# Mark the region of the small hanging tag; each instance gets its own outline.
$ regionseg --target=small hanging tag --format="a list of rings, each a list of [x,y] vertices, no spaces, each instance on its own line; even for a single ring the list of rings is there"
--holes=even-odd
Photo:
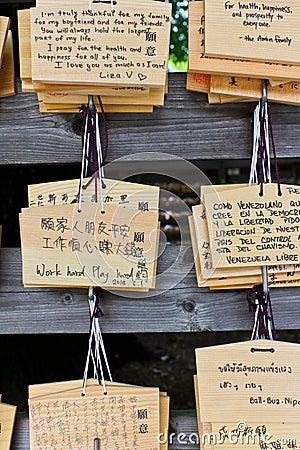
[[[81,396],[80,382],[58,383],[47,385],[29,386],[29,412],[30,440],[32,448],[40,447],[47,449],[50,443],[54,441],[56,450],[63,450],[68,446],[75,450],[81,450],[85,448],[93,449],[94,439],[99,439],[103,448],[119,448],[148,450],[150,448],[154,450],[159,450],[159,437],[161,430],[160,417],[161,413],[160,408],[162,403],[164,410],[162,424],[165,425],[168,406],[164,400],[168,398],[160,395],[158,388],[147,388],[107,383],[107,395],[101,394],[101,387],[97,386],[95,380],[89,380],[85,397]],[[51,427],[43,427],[42,423],[44,419],[51,422]]]
[[[0,64],[2,63],[4,48],[5,48],[5,44],[7,37],[10,24],[10,20],[8,17],[0,16]]]
[[[126,0],[118,0],[113,11],[109,2],[94,2],[92,11],[83,8],[88,3],[72,3],[45,7],[31,8],[31,41],[32,63],[32,80],[40,82],[121,86],[144,86],[161,87],[165,85],[168,56],[171,15],[171,5],[163,2],[144,1],[132,3]]]
[[[236,190],[205,194],[204,199],[207,216],[213,267],[228,267],[263,266],[283,264],[299,264],[299,223],[300,219],[299,212],[299,199],[300,191],[299,186],[287,185],[282,185],[282,196],[278,195],[278,185],[267,182],[264,186],[263,195],[260,195],[262,189],[256,185]]]
[[[4,48],[2,64],[0,68],[0,97],[5,97],[15,95],[14,76],[14,70],[13,49],[12,32],[9,30],[5,44]]]
[[[0,398],[0,446],[1,450],[8,450],[10,449],[13,431],[15,419],[16,411],[17,407],[15,406],[9,405],[2,403]]]
[[[246,422],[250,421],[256,423],[262,421],[266,424],[287,422],[295,424],[299,422],[298,408],[300,407],[300,345],[275,341],[259,340],[206,348],[196,349],[197,371],[197,376],[199,392],[199,402],[201,422],[225,424],[228,422],[237,424],[242,421]]]
[[[300,12],[297,0],[289,0],[286,4],[281,3],[277,5],[266,4],[261,0],[254,2],[239,2],[227,1],[221,2],[213,0],[205,3],[205,53],[210,56],[226,57],[265,61],[267,56],[268,61],[277,63],[300,64],[300,41],[298,31],[298,26],[300,18]],[[226,29],[226,39],[224,39],[224,29]],[[220,29],[220,22],[225,27]]]
[[[106,205],[104,215],[99,204],[94,203],[82,203],[82,212],[78,212],[78,205],[62,205],[39,208],[28,208],[23,210],[20,216],[23,270],[23,281],[25,285],[80,286],[80,287],[99,286],[112,289],[117,288],[123,288],[127,290],[131,288],[152,288],[155,273],[158,237],[158,211],[139,211],[138,207],[132,209]]]
[[[250,61],[245,59],[227,58],[221,58],[214,56],[207,56],[205,53],[206,35],[205,13],[204,0],[189,2],[189,70],[204,73],[220,75],[220,74],[233,75],[244,77],[267,78],[271,77],[289,80],[300,80],[300,65],[272,63],[265,59],[270,52],[266,51],[263,56],[265,62]],[[218,18],[218,29],[222,36],[223,44],[229,47],[230,40],[227,39],[227,27],[226,30],[226,39],[224,39],[224,31],[220,25],[220,18]],[[257,54],[252,49],[252,56]],[[242,14],[247,14],[246,8]],[[225,4],[219,3],[220,7]],[[241,41],[243,46],[245,41]],[[277,55],[281,53],[277,50]],[[255,5],[254,1],[251,5]],[[235,3],[236,7],[239,3]]]
[[[224,289],[230,287],[236,289],[250,287],[262,283],[261,267],[257,266],[214,268],[212,259],[206,213],[204,203],[199,203],[201,204],[193,207],[193,216],[190,217],[190,226],[198,285],[200,287],[206,287]],[[297,286],[300,278],[300,264],[280,264],[268,266],[268,278],[269,286],[288,287]],[[201,197],[208,193],[217,192],[217,193],[228,190],[239,189],[247,185],[224,185],[202,186],[201,191]],[[219,242],[225,245],[227,241],[225,237],[220,237]]]

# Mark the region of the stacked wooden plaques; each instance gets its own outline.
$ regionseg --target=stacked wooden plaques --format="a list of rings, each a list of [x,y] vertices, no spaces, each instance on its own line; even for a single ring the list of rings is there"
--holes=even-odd
[[[9,29],[10,21],[7,17],[0,16],[0,97],[5,97],[10,96],[15,94],[14,75],[13,45],[12,40],[12,34]]]
[[[266,5],[263,1],[253,2],[229,2],[219,3],[215,1],[206,2],[200,0],[189,3],[189,67],[187,79],[187,89],[207,93],[209,103],[223,103],[235,101],[248,101],[260,99],[262,95],[261,79],[269,79],[268,94],[269,101],[296,105],[300,104],[300,42],[297,30],[297,25],[300,18],[300,12],[297,3],[293,0],[286,4]]]
[[[1,450],[9,450],[11,443],[13,431],[16,412],[16,406],[9,405],[1,402],[1,396],[0,394],[0,446]]]
[[[40,112],[77,112],[81,105],[87,103],[87,95],[94,95],[97,104],[97,95],[101,97],[106,112],[152,112],[154,106],[163,106],[167,88],[167,77],[171,12],[171,4],[149,0],[139,0],[133,4],[130,0],[118,0],[118,2],[93,2],[91,10],[87,0],[60,2],[39,0],[36,8],[19,11],[20,72],[23,91],[37,91]]]
[[[144,450],[167,450],[168,446],[169,397],[157,388],[135,386],[117,383],[106,383],[107,395],[103,394],[103,388],[99,386],[96,380],[88,380],[86,395],[82,397],[82,381],[75,381],[29,386],[29,406],[30,446],[32,450],[54,446],[58,450],[63,450],[67,447],[76,450],[87,448],[137,449]],[[98,447],[94,444],[96,439],[99,443]]]
[[[282,185],[282,195],[278,196],[278,186],[270,183],[264,186],[264,195],[260,197],[260,187],[256,185],[251,186],[245,185],[202,186],[201,193],[201,204],[193,207],[193,214],[190,218],[190,225],[197,278],[199,287],[208,287],[215,289],[249,288],[262,283],[261,266],[268,266],[269,287],[291,287],[300,285],[300,186]]]
[[[21,242],[23,266],[23,281],[25,286],[75,286],[79,287],[100,286],[106,289],[132,291],[147,291],[155,287],[155,279],[159,240],[158,206],[159,200],[159,188],[151,186],[105,179],[103,186],[98,179],[84,179],[82,194],[78,199],[78,190],[79,180],[73,180],[29,186],[29,208],[23,208],[20,217]]]
[[[300,351],[299,344],[295,344],[264,340],[260,340],[199,349],[196,349],[197,373],[194,379],[200,444],[202,449],[231,449],[235,447],[249,449],[281,449],[298,448],[300,436],[299,417],[298,410],[300,403],[300,385],[299,381],[300,369],[299,361]]]

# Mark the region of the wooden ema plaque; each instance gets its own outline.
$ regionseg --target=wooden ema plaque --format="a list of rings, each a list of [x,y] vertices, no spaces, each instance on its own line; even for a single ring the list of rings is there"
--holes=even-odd
[[[132,3],[126,0],[119,0],[112,11],[110,3],[94,3],[92,11],[88,11],[83,1],[80,8],[78,2],[74,7],[72,2],[58,6],[39,7],[31,9],[31,31],[32,77],[33,81],[55,83],[107,85],[140,86],[163,87],[165,83],[169,48],[169,42],[171,15],[171,5],[166,3],[150,1],[146,3],[144,1]]]
[[[200,349],[196,349],[197,376],[199,393],[199,405],[201,422],[216,423],[220,424],[246,422],[250,421],[255,422],[261,419],[267,424],[272,424],[285,422],[294,424],[299,422],[300,394],[300,348],[299,344],[284,343],[276,341],[259,340],[234,344],[224,345]]]
[[[98,201],[101,202],[103,198],[104,205],[109,204],[124,209],[128,208],[137,210],[144,213],[147,221],[147,211],[158,212],[159,196],[159,187],[108,179],[105,177],[105,187],[102,188],[102,199],[98,194]],[[71,204],[76,201],[79,183],[79,180],[66,180],[55,182],[45,183],[28,186],[28,201],[30,208],[35,207],[39,207]],[[95,182],[98,183],[98,180],[84,179],[84,185],[85,187],[82,191],[82,203],[86,202],[95,203]],[[157,238],[157,246],[155,260],[154,273],[156,273],[159,240]],[[134,288],[130,290],[139,291],[147,291],[150,289]],[[152,288],[155,288],[155,275],[152,281]],[[121,286],[117,290],[126,290],[126,287]],[[158,222],[158,230],[160,225]]]
[[[20,57],[20,73],[22,81],[22,88],[24,92],[28,90],[38,92],[42,92],[50,94],[55,94],[58,98],[72,92],[79,95],[91,95],[127,97],[127,96],[144,97],[149,97],[150,89],[143,86],[125,87],[114,87],[92,86],[85,86],[62,84],[56,84],[32,83],[31,59],[31,43],[30,20],[30,10],[18,10],[19,51]],[[31,83],[31,86],[28,87],[27,82]]]
[[[15,418],[16,412],[16,406],[9,405],[2,403],[0,398],[0,450],[9,450],[10,448],[12,437]]]
[[[284,264],[298,264],[300,259],[299,243],[300,231],[300,210],[299,206],[300,190],[298,186],[282,185],[282,195],[278,196],[278,187],[274,184],[264,184],[264,196],[259,195],[260,187],[256,185],[244,188],[227,191],[204,194],[204,200],[207,216],[213,267],[228,267],[265,266]]]
[[[239,284],[244,280],[252,285],[262,283],[261,275],[261,271],[260,267],[238,267],[216,268],[213,267],[206,213],[205,207],[203,201],[198,205],[193,207],[193,232],[195,236],[195,249],[194,253],[199,261],[199,274],[197,268],[197,261],[196,263],[197,277],[199,286],[204,286],[204,282],[210,287],[221,285],[224,280],[224,286],[232,281],[232,285]],[[300,279],[300,264],[280,264],[276,265],[268,266],[269,283],[270,287],[279,285],[283,287],[287,287],[292,285]],[[206,194],[214,192],[220,192],[228,190],[238,189],[248,186],[241,184],[234,184],[230,185],[213,185],[201,187],[201,200]]]
[[[257,267],[219,268],[213,269],[208,232],[205,211],[203,204],[193,207],[193,216],[190,216],[189,221],[197,279],[198,287],[208,287],[212,289],[223,289],[228,288],[239,289],[243,289],[262,283],[261,269]],[[268,266],[268,279],[269,287],[294,287],[300,284],[300,264],[288,265],[283,264],[275,266]]]
[[[241,77],[211,76],[211,78],[211,92],[217,93],[250,97],[257,100],[261,98],[261,80],[252,78]],[[284,84],[280,84],[276,86],[268,85],[268,100],[271,101],[287,104],[298,105],[300,104],[300,83],[292,81]]]
[[[82,212],[78,212],[78,204],[72,205],[61,205],[39,208],[30,208],[22,210],[20,217],[21,238],[23,266],[23,281],[25,285],[81,286],[101,286],[105,288],[122,288],[128,290],[132,288],[139,288],[143,289],[152,288],[155,275],[158,240],[158,212],[151,211],[147,212],[105,204],[105,214],[101,210],[101,205],[94,203],[83,203]]]
[[[30,386],[29,391],[29,406],[30,446],[31,450],[43,450],[72,448],[72,450],[93,449],[96,437],[100,440],[100,449],[111,448],[128,449],[159,450],[160,418],[160,409],[161,397],[158,388],[145,388],[107,383],[107,395],[103,395],[103,388],[96,384],[96,380],[90,380],[88,384],[86,395],[82,398],[80,386],[83,382],[57,383],[52,385]],[[166,408],[165,400],[161,400]]]
[[[205,51],[206,55],[266,61],[266,56],[270,62],[293,64],[300,64],[300,37],[298,31],[298,27],[300,19],[300,6],[298,0],[280,1],[273,2],[269,0],[265,2],[260,0],[252,1],[210,0],[205,2]]]
[[[241,76],[259,78],[274,78],[292,80],[300,80],[300,65],[273,63],[269,61],[262,62],[250,61],[246,59],[225,58],[221,58],[205,55],[206,36],[205,9],[203,0],[197,1],[189,2],[189,70],[204,73],[221,75],[224,74],[234,76]],[[224,31],[224,26],[220,27],[220,20],[219,25],[220,31]],[[228,43],[228,39],[223,38],[224,42]],[[268,55],[267,51],[264,56]]]

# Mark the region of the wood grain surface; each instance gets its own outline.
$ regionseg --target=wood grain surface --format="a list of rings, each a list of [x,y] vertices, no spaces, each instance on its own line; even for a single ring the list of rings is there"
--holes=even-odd
[[[107,114],[109,135],[109,162],[123,156],[147,151],[160,152],[182,156],[189,160],[214,159],[237,159],[250,158],[251,150],[252,117],[255,103],[207,105],[207,95],[186,90],[186,74],[176,73],[170,75],[168,96],[164,107],[155,109],[153,114]],[[80,114],[41,114],[38,109],[38,102],[35,94],[21,93],[18,87],[18,95],[1,100],[0,108],[0,128],[1,140],[7,144],[2,147],[1,164],[40,164],[79,163],[81,156],[81,129],[82,119]],[[271,108],[275,138],[278,150],[278,157],[291,158],[300,157],[299,133],[300,129],[300,109],[294,106],[273,104]]]

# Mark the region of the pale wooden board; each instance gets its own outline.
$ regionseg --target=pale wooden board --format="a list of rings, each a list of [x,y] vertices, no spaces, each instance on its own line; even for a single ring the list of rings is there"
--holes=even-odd
[[[128,207],[137,208],[153,211],[157,211],[159,202],[159,187],[135,183],[126,182],[104,178],[105,187],[102,188],[104,204],[109,203],[115,205],[124,204],[121,206]],[[75,200],[77,196],[80,180],[78,179],[28,185],[28,203],[30,207],[70,204]],[[93,180],[89,185],[89,178],[84,178],[84,185],[87,186],[82,192],[82,202],[90,202],[94,200],[95,190],[95,185]],[[101,196],[98,201],[102,201]]]
[[[63,397],[67,392],[69,396],[77,396],[79,391],[82,391],[83,383],[83,379],[79,380],[74,380],[68,381],[47,383],[45,384],[30,385],[28,389],[29,400],[38,400],[43,398],[52,396],[52,398],[56,398]],[[124,383],[109,381],[105,381],[106,386],[109,387],[110,393],[114,393],[122,388],[126,391],[128,387],[146,390],[152,390],[158,388],[149,387],[145,387]],[[92,378],[87,380],[87,393],[97,390],[99,391],[97,392],[103,395],[103,386],[99,384],[98,380]]]
[[[211,93],[212,92],[208,93],[208,103],[211,104],[218,104],[233,103],[237,103],[253,101],[252,99],[245,98],[245,97],[223,94]]]
[[[249,285],[248,283],[244,284],[241,284],[236,287],[237,286],[230,286],[229,284],[225,285],[214,286],[210,286],[210,291],[222,290],[223,291],[231,291],[234,289],[239,289],[244,291],[249,288],[253,288],[253,284]],[[242,279],[241,282],[243,281]]]
[[[74,91],[78,94],[87,95],[113,95],[132,96],[133,94],[136,96],[149,96],[150,89],[143,86],[125,87],[96,87],[92,85],[85,87],[84,86],[51,84],[36,83],[32,84],[31,59],[31,44],[30,21],[30,9],[26,10],[18,10],[18,27],[20,48],[19,52],[20,62],[20,73],[22,81],[22,87],[24,92],[51,92],[55,93],[61,91],[66,91],[70,92]]]
[[[29,398],[30,434],[31,448],[45,448],[51,442],[56,441],[56,449],[63,450],[67,443],[75,449],[81,450],[83,447],[92,448],[96,437],[105,442],[108,446],[113,448],[117,446],[132,448],[137,447],[146,450],[152,444],[154,449],[159,450],[158,437],[160,430],[160,396],[158,388],[143,388],[123,385],[107,386],[107,395],[103,395],[103,389],[93,384],[88,386],[85,397],[81,396],[82,388],[64,391],[57,394],[53,393],[44,395],[36,399]],[[41,426],[43,419],[51,418],[52,428],[46,428]],[[139,418],[138,411],[146,411],[148,417]],[[143,434],[142,429],[148,431]],[[63,425],[64,432],[60,431]],[[70,432],[70,428],[74,429]]]
[[[124,105],[103,105],[106,113],[153,113],[154,106]],[[50,104],[44,104],[43,102],[39,102],[39,106],[40,112],[45,113],[79,113],[81,105],[76,106],[71,104],[72,105]]]
[[[216,278],[247,277],[251,277],[253,281],[255,276],[256,276],[258,282],[261,282],[261,267],[236,267],[214,268],[212,258],[209,235],[204,205],[202,204],[193,207],[193,214],[196,238],[198,246],[199,268],[199,276],[202,281],[207,281],[209,286],[212,279]],[[281,264],[277,265],[268,266],[268,270],[269,282],[272,284],[277,281],[290,280],[292,285],[293,280],[297,280],[300,275],[300,264]],[[221,192],[223,185],[218,186],[211,187],[219,192]],[[222,242],[226,240],[226,238],[219,238]],[[231,186],[229,185],[223,187],[226,188],[225,189]],[[209,192],[209,188],[204,191]]]
[[[160,393],[160,441],[159,439],[160,444],[159,446],[160,450],[168,450],[169,425],[170,415],[170,397],[169,397],[164,393]]]
[[[300,190],[298,186],[282,185],[282,196],[277,195],[277,184],[265,184],[263,197],[259,196],[260,186],[252,186],[237,190],[214,193],[204,195],[204,203],[206,207],[212,257],[214,267],[257,266],[286,263],[291,264],[298,264],[300,259],[299,244],[299,205]],[[223,245],[220,240],[221,236],[226,236],[227,242]]]
[[[88,86],[70,85],[46,84],[34,82],[33,85],[34,91],[39,92],[49,93],[56,94],[56,93],[61,94],[67,93],[71,94],[82,95],[118,96],[131,97],[134,95],[136,97],[148,97],[150,93],[150,89],[142,86],[126,87],[106,87],[100,86],[97,87],[92,85]]]
[[[93,285],[108,288],[121,287],[127,290],[131,288],[151,288],[153,284],[158,235],[157,231],[158,213],[150,211],[146,212],[105,204],[105,214],[101,214],[101,205],[93,203],[82,203],[82,213],[78,212],[78,205],[62,205],[39,208],[31,208],[23,209],[20,218],[23,267],[23,281],[25,285],[74,286],[86,287]],[[138,242],[138,236],[134,233],[143,233],[144,242]],[[87,227],[86,222],[92,223],[95,228]],[[61,218],[64,224],[61,229]],[[53,220],[55,225],[53,230]]]
[[[254,2],[239,2],[210,0],[205,2],[205,53],[209,56],[240,58],[265,62],[267,57],[269,61],[277,63],[300,64],[300,38],[298,32],[298,25],[300,18],[300,8],[297,0],[281,1],[276,4],[267,4],[261,0]],[[226,39],[224,39],[224,28],[226,32]]]
[[[261,272],[261,269],[257,267],[245,268],[214,269],[211,252],[211,247],[207,219],[207,212],[203,202],[206,195],[210,193],[217,193],[229,190],[240,189],[245,187],[248,185],[240,184],[233,184],[231,185],[205,185],[201,187],[201,201],[200,205],[192,206],[196,236],[198,244],[200,264],[201,268],[201,277],[203,281],[211,278],[230,277],[260,276]]]
[[[8,31],[10,24],[10,20],[8,17],[0,16],[0,63],[2,62],[3,54],[4,50],[5,42],[7,38]]]
[[[31,79],[23,79],[22,78],[21,83],[22,92],[26,93],[31,93],[35,92],[34,89]]]
[[[205,55],[205,38],[204,34],[205,30],[204,20],[205,16],[204,5],[204,1],[199,1],[189,2],[189,70],[204,73],[221,75],[223,74],[239,76],[249,76],[259,78],[274,78],[292,80],[300,80],[300,67],[292,64],[285,65],[276,63],[266,62],[257,62],[253,61],[229,58],[224,58],[210,57]],[[224,27],[219,26],[220,30],[224,31]],[[226,38],[223,42],[227,42]]]
[[[254,99],[260,99],[262,94],[262,89],[261,80],[252,78],[240,77],[232,77],[211,75],[211,92],[216,93],[250,97]],[[300,104],[300,82],[289,82],[275,86],[268,85],[268,100],[276,102],[283,102],[287,104],[296,105]]]
[[[76,380],[74,381],[64,382],[39,385],[29,386],[29,398],[41,400],[49,396],[53,397],[53,393],[57,397],[64,396],[66,391],[75,390],[82,389],[82,380]],[[160,446],[159,445],[160,450],[167,450],[168,448],[169,413],[170,405],[170,398],[168,397],[166,392],[159,392],[159,418],[160,434],[159,438]],[[139,386],[130,385],[122,383],[110,382],[106,381],[106,385],[109,389],[110,393],[120,394],[120,388],[130,388],[153,389],[151,388],[143,388]],[[87,382],[88,387],[92,386],[99,389],[98,381],[90,378]],[[100,393],[102,388],[100,388]]]
[[[15,406],[5,404],[0,402],[0,446],[1,450],[9,450],[11,443],[13,431],[16,412],[17,407]]]
[[[153,270],[154,274],[152,281],[152,284],[151,289],[155,289],[156,281],[156,276],[158,260],[159,240],[157,238],[156,251]],[[145,292],[143,293],[149,292],[150,288],[144,288],[146,289],[132,287],[130,292]],[[126,288],[122,287],[116,287],[115,286],[114,291],[126,291]],[[24,285],[25,288],[32,288],[36,287],[35,285],[25,284]],[[158,222],[157,227],[157,233],[159,233],[160,227],[160,222]],[[47,288],[48,286],[49,285],[45,285],[39,284],[39,287]]]
[[[106,106],[109,105],[144,105],[161,106],[164,104],[165,88],[151,88],[148,96],[131,96],[105,95],[101,95],[102,104]],[[52,104],[50,103],[59,104],[73,104],[78,105],[87,103],[87,96],[85,95],[74,94],[66,92],[56,92],[50,93],[44,92],[46,93],[38,93],[38,99],[43,102],[47,104]],[[99,103],[97,98],[95,95],[94,99],[96,106],[99,107]]]
[[[97,4],[91,15],[87,15],[80,8],[72,15],[72,3],[63,6],[65,15],[60,17],[58,7],[39,8],[31,9],[31,25],[32,77],[34,81],[47,82],[108,85],[112,84],[132,86],[138,85],[156,87],[163,87],[165,83],[169,43],[171,5],[159,2],[142,3],[133,5],[126,0],[120,0],[113,15],[110,5]],[[85,30],[84,37],[87,41],[79,42],[78,32],[71,34],[70,29],[74,27],[80,30],[83,25]],[[57,37],[63,36],[58,45],[53,42],[58,31],[63,29],[64,33],[59,33]],[[45,24],[48,31],[43,35],[42,28]],[[76,15],[76,20],[83,21],[78,24],[75,20]],[[47,17],[42,15],[47,12]]]
[[[295,409],[292,405],[293,401],[299,402],[300,392],[299,375],[300,371],[299,344],[286,343],[275,341],[258,340],[254,341],[196,349],[196,359],[199,394],[200,416],[202,422],[217,423],[225,423],[229,421],[236,424],[240,422],[256,422],[260,416],[266,424],[270,424],[286,422],[296,424],[299,420],[299,415],[295,413]],[[253,353],[251,349],[257,349]]]
[[[18,27],[19,49],[20,73],[21,79],[30,79],[30,81],[32,77],[31,62],[31,46],[30,23],[30,10],[28,9],[26,10],[18,10]]]
[[[31,45],[30,22],[30,9],[26,10],[18,10],[18,25],[20,49],[19,51],[20,63],[20,73],[22,81],[22,88],[24,92],[51,92],[55,94],[61,91],[75,91],[75,93],[85,95],[103,95],[132,96],[133,94],[136,96],[149,96],[150,89],[142,86],[126,87],[100,87],[90,86],[86,87],[82,86],[59,85],[57,84],[53,85],[49,84],[36,83],[32,84],[31,57]]]
[[[12,32],[9,30],[5,44],[2,63],[0,70],[0,97],[5,97],[15,95],[14,76],[14,68],[13,51]]]

